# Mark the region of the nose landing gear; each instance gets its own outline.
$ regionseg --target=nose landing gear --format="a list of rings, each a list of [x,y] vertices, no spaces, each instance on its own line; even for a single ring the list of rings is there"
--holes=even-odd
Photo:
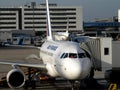
[[[79,90],[80,86],[80,82],[78,81],[70,81],[72,86],[71,89],[72,90]]]

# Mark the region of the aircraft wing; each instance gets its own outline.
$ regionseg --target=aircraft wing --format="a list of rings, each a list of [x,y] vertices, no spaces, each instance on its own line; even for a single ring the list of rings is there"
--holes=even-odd
[[[36,64],[24,63],[20,63],[8,62],[0,62],[0,64],[9,65],[14,66],[12,67],[18,66],[27,67],[40,68],[46,69],[46,65],[44,64]]]
[[[22,45],[6,45],[4,46],[10,47],[23,48],[27,48],[36,49],[40,49],[40,47],[32,46],[30,46],[26,45],[28,46]]]

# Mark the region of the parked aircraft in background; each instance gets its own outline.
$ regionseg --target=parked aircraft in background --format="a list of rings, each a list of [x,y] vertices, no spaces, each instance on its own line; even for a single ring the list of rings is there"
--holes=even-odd
[[[54,39],[57,40],[68,40],[69,36],[69,19],[67,19],[67,25],[66,32],[56,32],[54,35]]]

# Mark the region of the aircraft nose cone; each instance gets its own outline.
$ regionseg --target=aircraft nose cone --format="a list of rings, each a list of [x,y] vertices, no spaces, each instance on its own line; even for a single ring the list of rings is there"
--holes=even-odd
[[[64,69],[65,69],[66,75],[67,80],[68,79],[72,79],[70,80],[75,79],[79,79],[79,78],[81,74],[82,66],[81,68],[81,63],[77,62],[68,62]]]
[[[81,73],[81,66],[79,65],[74,65],[76,66],[71,66],[70,70],[72,71],[70,73],[71,79],[78,79],[80,77]]]

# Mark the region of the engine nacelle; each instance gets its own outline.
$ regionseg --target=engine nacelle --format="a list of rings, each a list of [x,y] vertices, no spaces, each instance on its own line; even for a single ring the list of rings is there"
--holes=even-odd
[[[23,71],[19,69],[13,69],[9,71],[7,75],[7,82],[9,86],[9,87],[14,88],[21,88],[25,83],[25,75]]]

